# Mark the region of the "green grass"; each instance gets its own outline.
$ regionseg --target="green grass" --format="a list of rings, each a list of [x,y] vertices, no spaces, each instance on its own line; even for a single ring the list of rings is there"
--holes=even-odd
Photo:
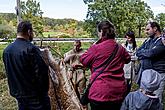
[[[0,45],[0,79],[6,78],[5,77],[5,71],[2,59],[2,56],[4,48],[8,45],[4,44],[2,45]]]
[[[9,95],[9,90],[8,89],[6,77],[5,79],[1,79],[0,82],[0,110],[17,110],[17,106],[16,101],[14,98]]]
[[[48,37],[50,34],[50,38],[51,36],[55,36],[63,33],[59,32],[43,32],[44,37]]]
[[[73,42],[59,42],[61,43],[57,42],[44,43],[46,42],[42,43],[43,48],[44,47],[48,47],[49,46],[52,48],[50,49],[53,55],[57,53],[56,52],[60,54],[62,56],[67,52],[73,48]],[[87,42],[82,42],[82,48],[85,50],[89,49],[87,48],[90,47],[91,43]],[[40,43],[36,44],[36,45],[40,46]]]

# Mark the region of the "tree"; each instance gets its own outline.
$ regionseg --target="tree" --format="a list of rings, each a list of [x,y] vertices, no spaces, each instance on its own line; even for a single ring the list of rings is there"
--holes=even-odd
[[[16,22],[16,15],[13,13],[0,13],[0,24],[6,24],[6,25],[10,23],[11,21],[13,24],[14,25],[10,25],[15,27],[16,25],[17,27]]]
[[[40,8],[40,3],[38,2],[35,1],[37,0],[27,0],[27,2],[23,1],[21,1],[21,11],[22,19],[24,20],[28,20],[32,22],[34,31],[36,36],[40,36],[43,37],[43,21],[42,16],[43,12],[42,11]]]
[[[88,7],[87,18],[85,21],[86,23],[85,27],[89,33],[90,31],[91,33],[91,35],[96,35],[96,30],[93,30],[96,28],[96,24],[98,21],[106,19],[110,21],[115,25],[117,32],[118,36],[122,36],[124,35],[126,31],[131,30],[135,31],[136,33],[139,32],[139,35],[137,36],[141,36],[141,27],[143,27],[148,20],[149,18],[153,18],[153,13],[150,8],[144,1],[138,0],[84,0],[84,3],[89,6]]]
[[[0,24],[0,38],[6,39],[15,37],[15,33],[16,35],[14,28],[6,24]]]
[[[15,15],[12,13],[0,13],[0,38],[8,40],[6,39],[15,37],[16,33],[16,31],[14,25],[14,21],[16,21],[16,15]]]
[[[165,28],[165,13],[161,13],[157,15],[156,16],[155,20],[160,24],[161,29]]]

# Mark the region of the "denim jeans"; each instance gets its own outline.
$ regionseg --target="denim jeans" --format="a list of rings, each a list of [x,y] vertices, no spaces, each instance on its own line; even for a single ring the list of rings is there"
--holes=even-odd
[[[51,110],[50,99],[48,96],[36,96],[38,97],[34,97],[22,98],[16,98],[18,102],[18,107],[19,109],[17,110]]]

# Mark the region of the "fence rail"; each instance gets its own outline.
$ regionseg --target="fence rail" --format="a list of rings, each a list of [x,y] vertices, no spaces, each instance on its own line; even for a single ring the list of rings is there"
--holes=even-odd
[[[83,43],[83,41],[86,42],[94,42],[98,39],[94,38],[34,38],[34,41],[42,41],[40,40],[45,41],[59,41],[63,42],[64,41],[69,41],[67,42],[71,41],[70,42],[77,40],[81,40]],[[136,38],[136,41],[143,41],[147,38]],[[117,41],[123,41],[127,39],[124,38],[116,38]]]
[[[36,42],[42,41],[45,42],[53,41],[54,42],[72,42],[76,40],[81,40],[83,42],[94,42],[98,39],[94,38],[34,38],[33,41]],[[9,41],[13,41],[16,39],[7,39],[3,40],[5,39],[0,39],[1,44],[6,42],[7,43]],[[136,38],[136,41],[143,41],[147,38]],[[116,38],[117,41],[124,41],[127,39],[123,38]]]

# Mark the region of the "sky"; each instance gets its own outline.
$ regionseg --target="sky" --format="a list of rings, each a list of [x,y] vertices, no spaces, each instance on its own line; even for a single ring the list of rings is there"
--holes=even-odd
[[[36,0],[41,3],[40,4],[41,9],[44,13],[43,15],[44,17],[48,17],[57,19],[57,18],[61,19],[66,18],[72,18],[78,20],[84,20],[86,18],[87,10],[87,5],[84,4],[83,0]],[[162,12],[165,13],[165,6],[162,5],[163,4],[165,5],[165,0],[142,0],[144,1],[150,6],[152,11],[153,11],[155,15]],[[5,12],[11,13],[15,13],[16,0],[0,0],[0,12],[7,13]],[[25,0],[20,0],[23,1],[27,1]]]

